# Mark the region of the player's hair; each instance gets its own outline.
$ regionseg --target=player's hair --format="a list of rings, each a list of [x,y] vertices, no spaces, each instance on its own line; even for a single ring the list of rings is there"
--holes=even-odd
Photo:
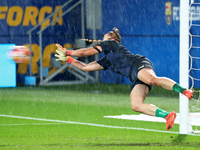
[[[120,43],[121,42],[121,36],[119,35],[119,32],[118,29],[116,27],[113,28],[113,31],[110,31],[107,34],[109,34],[110,35],[110,38],[109,39],[114,39]],[[113,32],[114,31],[114,32]]]
[[[103,42],[101,40],[97,40],[87,39],[79,39],[82,40],[90,42],[97,43]]]
[[[110,38],[107,39],[114,39],[114,40],[119,42],[120,44],[121,40],[121,35],[120,37],[119,32],[117,28],[115,27],[114,26],[113,31],[110,31],[106,34],[110,35]],[[103,42],[101,40],[97,40],[87,39],[80,39],[82,40],[90,42],[98,43]]]

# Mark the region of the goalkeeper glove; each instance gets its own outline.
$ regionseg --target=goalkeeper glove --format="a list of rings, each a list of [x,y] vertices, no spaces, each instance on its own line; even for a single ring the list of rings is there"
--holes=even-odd
[[[55,57],[59,58],[57,59],[55,60],[57,61],[66,61],[70,64],[72,64],[72,63],[75,59],[69,56],[66,56],[65,51],[64,50],[59,48],[60,49],[56,50],[57,54],[55,54]]]
[[[57,61],[67,61],[67,60],[69,56],[66,56],[65,51],[61,49],[57,49],[59,50],[56,50],[57,54],[55,54],[55,57],[59,58],[57,59],[55,60]]]
[[[61,50],[65,51],[66,56],[71,56],[72,54],[72,50],[67,50],[67,49],[62,47],[62,46],[58,44],[54,44],[58,47],[58,50]]]

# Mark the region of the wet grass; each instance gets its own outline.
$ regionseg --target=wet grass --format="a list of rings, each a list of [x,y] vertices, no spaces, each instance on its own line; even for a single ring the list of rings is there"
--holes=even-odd
[[[148,122],[105,118],[103,116],[111,115],[132,114],[139,114],[131,110],[129,96],[130,85],[91,84],[84,85],[62,86],[41,87],[19,86],[16,88],[4,88],[0,89],[0,114],[37,118],[84,123],[112,126],[125,127],[123,128],[115,128],[101,127],[89,125],[77,124],[71,124],[64,122],[46,121],[17,118],[3,117],[0,116],[0,149],[83,149],[164,149],[199,149],[200,143],[200,136],[182,135],[171,133],[166,133],[147,131],[127,129],[127,127],[150,129],[165,131],[165,123]],[[179,108],[178,97],[172,94],[170,99],[168,93],[161,94],[160,89],[156,92],[157,89],[153,89],[151,92],[155,91],[155,95],[147,97],[145,102],[154,104],[163,109],[170,111],[174,110],[178,112]],[[173,129],[169,130],[172,132],[179,132],[179,126],[175,124]]]

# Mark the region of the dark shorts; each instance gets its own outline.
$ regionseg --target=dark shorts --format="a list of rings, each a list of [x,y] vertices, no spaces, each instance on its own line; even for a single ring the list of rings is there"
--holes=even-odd
[[[147,86],[148,86],[149,90],[150,91],[152,87],[152,86],[147,84],[143,82],[138,79],[137,75],[140,70],[144,68],[150,68],[154,70],[153,65],[150,60],[148,60],[147,58],[143,58],[138,60],[132,65],[131,70],[132,74],[131,72],[131,77],[130,77],[132,82],[132,86],[130,92],[131,92],[134,87],[138,84],[143,84]]]
[[[152,86],[147,84],[143,82],[138,79],[134,82],[133,81],[130,91],[131,92],[134,87],[138,84],[142,84],[146,85],[149,89],[149,92],[151,90]]]

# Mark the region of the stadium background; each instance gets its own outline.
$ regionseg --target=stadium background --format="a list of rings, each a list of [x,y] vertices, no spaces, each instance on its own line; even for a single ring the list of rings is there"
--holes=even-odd
[[[109,31],[114,27],[117,27],[122,37],[122,44],[135,54],[141,54],[146,56],[153,62],[157,76],[165,76],[171,78],[177,82],[179,81],[179,5],[180,7],[179,0],[173,0],[169,1],[165,0],[161,1],[155,0],[148,1],[144,0],[114,0],[116,1],[108,0],[102,0],[102,29],[97,31],[97,39],[102,39],[103,35]],[[17,45],[27,45],[29,44],[27,31],[40,22],[51,13],[61,6],[61,5],[67,1],[61,0],[53,0],[49,1],[43,0],[37,0],[33,1],[29,0],[24,1],[8,0],[10,1],[2,0],[0,3],[0,44],[9,43],[13,43]],[[81,38],[81,6],[78,6],[62,18],[52,26],[43,32],[43,67],[47,67],[51,70],[51,67],[48,59],[52,59],[55,53],[48,53],[48,56],[44,54],[44,51],[51,51],[52,45],[58,43],[63,46],[67,43],[75,44],[74,40],[77,38]],[[100,71],[100,81],[104,83],[122,83],[129,84],[130,82],[125,78],[119,75],[113,73],[111,74],[107,71]],[[36,65],[33,69],[32,73],[37,76],[39,69],[39,54],[35,52],[39,51],[39,40],[36,34],[38,30],[44,27],[45,25],[33,32],[33,39],[32,46],[34,46],[34,57],[31,59],[35,59]],[[21,67],[17,64],[17,83],[24,83],[24,76],[28,74],[29,70],[29,66],[25,67]],[[85,29],[85,34],[86,38],[92,38],[92,30]],[[168,1],[171,5],[171,11],[167,11],[165,5]],[[57,78],[63,78],[64,74],[61,73]],[[34,14],[35,18],[29,18],[30,14]],[[167,23],[166,19],[167,17],[171,18]],[[111,80],[112,76],[114,76],[116,80]],[[72,4],[78,1],[79,0],[74,0]],[[31,7],[32,12],[28,11]]]
[[[174,125],[173,129],[166,131],[166,124],[161,122],[143,121],[121,119],[107,118],[103,116],[134,115],[140,115],[132,110],[130,104],[129,90],[131,86],[129,81],[121,76],[107,71],[100,71],[100,79],[102,83],[52,86],[18,86],[15,88],[0,88],[0,95],[0,149],[88,149],[151,149],[188,149],[199,149],[199,134],[191,135],[180,134],[178,124]],[[110,31],[114,27],[118,28],[122,36],[122,42],[131,52],[142,54],[148,57],[154,64],[156,72],[158,76],[166,76],[171,78],[178,82],[179,78],[179,0],[165,1],[153,0],[149,1],[145,0],[102,0],[102,30],[97,30],[97,38],[101,39],[106,32]],[[5,50],[5,43],[28,46],[29,42],[27,32],[51,13],[58,8],[68,0],[28,0],[24,1],[4,0],[0,0],[0,7],[0,87],[2,81],[8,82],[9,80],[4,71],[9,69],[9,73],[13,75],[17,74],[17,83],[24,83],[24,76],[29,75],[29,65],[17,65],[17,73],[11,72],[11,67],[6,67],[2,60],[5,59],[1,52]],[[50,62],[54,60],[54,54],[52,49],[55,49],[54,43],[59,43],[64,46],[70,43],[74,46],[76,38],[81,38],[81,6],[78,6],[60,20],[55,24],[43,32],[43,67],[48,67],[50,74],[56,69],[52,67]],[[144,102],[154,104],[162,110],[179,112],[178,92],[168,91],[158,87],[153,88]],[[37,32],[47,24],[43,24],[42,26],[33,31],[33,39],[32,46],[34,63],[32,70],[33,76],[39,76],[39,41]],[[194,95],[195,100],[190,102],[190,109],[196,107],[195,112],[199,112],[199,90],[198,95]],[[72,76],[68,76],[67,69],[55,77],[54,80],[74,78]],[[85,29],[85,38],[92,38],[93,34],[92,30]],[[200,6],[194,6],[191,10],[200,13]],[[198,54],[198,51],[191,49],[192,54]],[[74,0],[68,7],[70,7],[79,0]],[[171,5],[171,9],[166,9],[166,4]],[[199,22],[200,16],[197,15],[195,19]],[[126,83],[124,84],[108,84],[106,83]],[[199,131],[199,127],[192,128]],[[52,17],[55,19],[59,13]],[[166,18],[170,19],[166,23]],[[193,65],[200,64],[198,62]]]

